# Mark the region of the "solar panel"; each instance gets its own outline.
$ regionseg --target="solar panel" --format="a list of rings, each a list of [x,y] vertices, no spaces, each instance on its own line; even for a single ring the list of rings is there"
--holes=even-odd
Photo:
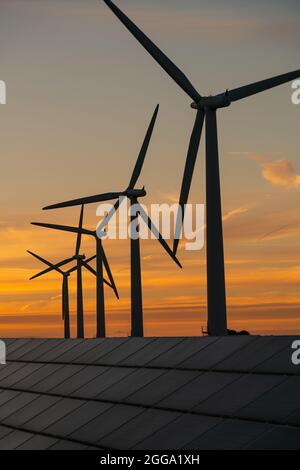
[[[82,427],[106,411],[113,406],[112,404],[95,402],[90,401],[88,402],[82,402],[82,406],[77,409],[47,428],[46,432],[63,438],[68,436],[73,433],[78,429]]]
[[[7,364],[0,369],[0,449],[55,449],[85,450],[118,449],[164,450],[243,449],[300,449],[299,437],[300,423],[300,368],[291,364],[291,345],[295,337],[232,337],[221,338],[125,338],[82,340],[9,340],[11,354]]]
[[[143,411],[143,409],[138,407],[121,405],[114,405],[107,411],[94,419],[70,435],[69,437],[77,440],[94,444],[97,442],[101,446],[101,441],[105,436],[114,431],[124,424],[132,419]]]
[[[7,346],[7,359],[10,360],[10,354],[11,354],[19,348],[20,348],[26,344],[32,344],[30,339],[18,339],[11,343],[8,343]]]
[[[148,366],[153,367],[176,367],[186,360],[190,357],[201,351],[211,344],[215,342],[218,338],[206,337],[201,338],[186,338],[168,351],[158,356],[148,363]]]
[[[79,408],[83,403],[79,400],[70,399],[66,398],[67,399],[62,399],[53,404],[51,407],[42,412],[37,416],[29,421],[26,422],[26,429],[31,431],[40,432],[63,417],[77,408]]]
[[[173,348],[182,341],[182,338],[166,338],[162,339],[158,338],[148,344],[143,348],[121,361],[119,365],[125,365],[138,367],[139,366],[144,366],[148,364],[160,355],[165,354],[169,350]]]
[[[35,385],[44,380],[44,379],[49,377],[50,375],[55,373],[63,367],[62,365],[48,364],[39,364],[39,366],[36,371],[30,374],[18,382],[18,388],[21,389],[34,391],[35,389]],[[37,385],[37,390],[39,389]]]
[[[20,427],[24,426],[26,422],[30,421],[33,418],[37,416],[44,411],[51,407],[61,399],[57,397],[45,396],[41,396],[34,394],[35,399],[26,405],[26,403],[22,408],[18,410],[15,409],[13,413],[2,421],[6,424],[15,427]]]
[[[190,369],[207,370],[217,367],[219,363],[223,362],[225,358],[229,358],[232,354],[239,354],[244,348],[248,348],[250,344],[256,340],[255,337],[247,336],[230,336],[226,337],[222,337],[208,346],[181,363],[179,366]]]
[[[20,392],[9,390],[1,390],[0,388],[0,406],[1,406],[13,398],[19,395]]]
[[[10,375],[13,374],[18,371],[18,370],[23,368],[24,364],[20,363],[12,363],[6,362],[8,363],[4,366],[0,367],[0,384],[2,384],[2,380],[3,380]]]
[[[240,450],[245,448],[245,446],[249,445],[260,436],[272,429],[272,425],[265,423],[248,422],[246,421],[228,419],[221,422],[198,438],[194,440],[187,445],[183,447],[186,450],[194,449],[197,450]]]
[[[167,425],[179,417],[179,413],[160,410],[153,410],[146,410],[105,437],[101,440],[101,444],[107,448],[122,449],[130,449],[150,436],[154,434]]]
[[[204,417],[188,414],[184,414],[164,427],[159,431],[137,444],[132,448],[135,450],[178,450],[182,448],[199,436],[218,424],[220,422],[220,418]]]
[[[254,371],[262,373],[290,374],[300,375],[300,368],[294,365],[291,359],[292,353],[293,351],[291,347],[293,341],[287,338],[286,338],[284,342],[284,346],[282,350],[275,355],[275,347],[273,353],[270,358],[265,361],[260,363],[255,367]]]
[[[73,393],[72,396],[84,398],[92,398],[101,397],[101,393],[106,389],[115,383],[116,383],[133,372],[133,369],[125,368],[111,368],[107,367],[105,372],[80,388]]]
[[[101,342],[97,347],[86,353],[77,358],[74,362],[85,364],[100,363],[103,356],[116,349],[128,341],[128,338],[124,339],[125,338],[110,338],[110,341]],[[97,341],[96,339],[92,341]]]
[[[58,442],[57,439],[41,435],[35,435],[29,439],[22,444],[17,447],[16,450],[46,450]]]
[[[86,366],[83,368],[78,368],[79,370],[78,372],[65,380],[53,389],[52,388],[52,392],[63,395],[69,395],[73,394],[76,390],[80,389],[107,371],[106,368],[91,366]]]
[[[49,450],[63,450],[70,451],[74,450],[78,451],[83,450],[88,450],[87,446],[79,443],[68,441],[63,440],[59,440],[59,441],[50,447]]]
[[[239,410],[239,416],[258,420],[262,420],[272,422],[281,422],[286,423],[289,416],[290,415],[300,410],[300,377],[289,377],[280,384],[261,396],[251,403]]]
[[[279,352],[283,350],[290,350],[291,340],[287,337],[257,337],[256,340],[247,345],[247,347],[240,350],[238,354],[232,355],[217,365],[218,370],[241,371],[247,372],[253,370],[259,370],[258,367],[262,365],[261,371],[266,373],[275,372],[271,365],[276,363],[275,362],[274,356]],[[286,372],[291,362],[289,357],[283,369]],[[271,364],[267,364],[270,359]]]
[[[275,427],[269,432],[255,440],[253,443],[246,447],[246,449],[253,450],[253,449],[258,450],[300,450],[300,429],[286,426],[280,426],[275,428]]]
[[[69,365],[62,367],[58,367],[53,373],[49,375],[41,381],[32,386],[32,390],[39,392],[43,392],[45,393],[54,390],[55,392],[55,388],[63,382],[68,378],[79,372],[82,368],[82,366]]]
[[[4,422],[5,418],[6,418],[13,414],[35,399],[35,395],[26,392],[22,392],[20,393],[19,393],[13,398],[7,402],[3,404],[0,408],[0,419],[2,423]]]
[[[27,338],[28,339],[24,338],[25,339],[16,339],[13,341],[7,342],[7,350],[8,352],[12,352],[18,348],[23,346],[25,344],[31,342],[31,340]]]
[[[196,378],[198,372],[186,371],[180,371],[172,370],[166,372],[162,375],[157,378],[152,382],[126,398],[125,402],[136,404],[146,405],[151,406],[159,402],[169,395],[189,382]]]
[[[12,432],[12,429],[8,428],[4,426],[0,425],[0,442],[2,438]]]
[[[87,340],[77,343],[67,350],[62,353],[61,357],[59,356],[58,355],[58,359],[63,359],[62,362],[69,363],[73,363],[77,358],[79,363],[80,362],[80,358],[86,353],[91,350],[97,347],[98,348],[101,343],[105,341],[104,337],[103,339],[91,340]]]
[[[284,380],[281,376],[274,376],[268,375],[264,376],[254,375],[242,375],[228,373],[232,378],[229,384],[225,385],[221,390],[213,394],[192,409],[201,413],[216,414],[222,416],[229,416],[233,414],[239,416],[238,410],[245,407],[245,406],[272,389]]]
[[[14,430],[8,434],[0,440],[0,450],[13,450],[32,437],[32,434],[25,432],[17,430]]]
[[[45,338],[41,340],[38,340],[30,341],[24,344],[24,345],[9,353],[9,360],[22,360],[22,356],[29,353],[40,345],[46,342]]]
[[[32,361],[32,362],[36,361],[43,362],[43,354],[48,351],[53,349],[57,346],[62,344],[62,340],[56,340],[50,339],[52,340],[47,340],[47,341],[40,345],[32,351],[31,351],[23,356],[22,360],[25,361]]]
[[[58,340],[55,345],[55,347],[50,348],[46,351],[40,356],[39,360],[43,362],[65,362],[59,358],[63,356],[62,355],[69,351],[69,350],[74,348],[79,344],[83,343],[85,341],[81,339],[76,340],[72,339],[67,341],[62,340]]]
[[[110,352],[101,357],[101,363],[110,365],[115,365],[123,361],[128,357],[144,348],[149,344],[151,344],[154,340],[154,338],[131,338],[130,341],[126,341],[117,348],[114,349]]]
[[[143,369],[136,369],[130,374],[125,377],[105,390],[101,392],[101,399],[114,400],[121,402],[127,397],[151,382],[166,372],[162,369]]]
[[[185,410],[191,409],[211,396],[213,396],[220,390],[221,390],[240,376],[235,374],[230,374],[211,372],[196,372],[196,378],[173,393],[168,396],[159,403],[159,406],[172,409]]]
[[[22,367],[18,368],[19,369],[15,371],[6,377],[1,379],[1,386],[4,387],[17,387],[18,382],[24,378],[30,375],[40,368],[42,366],[39,364],[32,364],[28,363],[30,364],[22,364]]]

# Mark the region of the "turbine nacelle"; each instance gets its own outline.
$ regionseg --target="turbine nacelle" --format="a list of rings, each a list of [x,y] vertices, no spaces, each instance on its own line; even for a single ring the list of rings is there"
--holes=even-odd
[[[77,260],[85,260],[86,258],[87,257],[83,254],[84,255],[75,255],[74,259],[75,258]]]
[[[136,199],[140,197],[145,197],[147,193],[146,192],[145,188],[144,187],[141,189],[127,189],[125,194],[126,194],[127,197],[131,199]]]
[[[231,102],[228,90],[225,93],[213,96],[203,97],[197,102],[193,102],[190,106],[194,109],[206,111],[204,110],[208,109],[217,109],[226,107],[230,106]]]

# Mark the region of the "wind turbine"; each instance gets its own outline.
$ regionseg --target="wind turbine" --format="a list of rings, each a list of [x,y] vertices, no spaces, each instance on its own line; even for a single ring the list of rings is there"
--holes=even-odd
[[[30,280],[32,280],[54,270],[61,274],[63,276],[62,283],[62,318],[64,322],[64,338],[69,340],[70,336],[70,331],[69,298],[69,287],[68,280],[71,273],[77,270],[77,265],[66,271],[62,271],[61,267],[71,262],[77,258],[73,257],[69,258],[62,261],[60,263],[54,264],[38,255],[28,250],[28,253],[43,263],[50,267],[49,268],[31,277]],[[88,262],[92,261],[96,257],[94,256],[85,261],[85,262],[89,267]]]
[[[82,275],[82,267],[84,266],[89,269],[85,263],[85,256],[80,254],[81,240],[82,236],[81,233],[78,233],[76,243],[75,252],[74,256],[69,260],[76,260],[77,262],[76,270],[77,274],[77,338],[84,338],[84,329],[83,306],[83,298]],[[84,206],[82,205],[80,213],[78,229],[82,229],[83,222]],[[48,272],[53,269],[49,268],[42,273]],[[65,264],[64,262],[61,263]]]
[[[131,336],[139,337],[143,336],[143,320],[142,297],[141,265],[140,260],[140,238],[135,236],[138,229],[138,217],[141,216],[149,228],[172,259],[181,267],[179,262],[174,254],[142,207],[138,205],[138,211],[131,215],[131,240],[130,244],[131,248]],[[155,110],[150,123],[139,154],[128,186],[125,191],[101,194],[60,203],[45,207],[46,210],[100,202],[117,199],[113,207],[108,214],[98,226],[97,230],[97,234],[104,235],[103,230],[111,218],[119,208],[120,204],[126,196],[129,200],[131,207],[136,206],[140,197],[146,196],[145,188],[139,189],[135,187],[141,172],[147,152],[158,113],[159,105]]]
[[[96,337],[106,337],[105,314],[104,289],[104,283],[108,285],[113,289],[116,296],[119,299],[118,293],[110,267],[103,247],[101,238],[98,238],[96,231],[85,229],[81,227],[75,227],[44,223],[39,223],[33,222],[32,225],[68,232],[76,233],[82,235],[88,235],[95,238],[96,246],[96,271],[83,261],[84,266],[96,276],[96,320],[97,328]],[[103,264],[104,266],[110,281],[110,283],[104,279],[103,274]]]
[[[227,334],[226,298],[222,222],[218,145],[217,118],[216,114],[218,109],[228,107],[234,102],[251,96],[288,82],[300,77],[300,69],[291,72],[234,89],[212,96],[202,96],[194,87],[187,77],[111,0],[103,0],[107,5],[144,48],[165,71],[186,93],[193,101],[191,107],[197,111],[194,125],[190,140],[185,166],[179,202],[181,209],[176,220],[176,235],[180,234],[184,209],[187,202],[200,141],[204,119],[206,123],[206,198],[207,282],[208,326],[208,334],[218,336]],[[174,240],[173,250],[176,254],[180,237],[176,236]]]

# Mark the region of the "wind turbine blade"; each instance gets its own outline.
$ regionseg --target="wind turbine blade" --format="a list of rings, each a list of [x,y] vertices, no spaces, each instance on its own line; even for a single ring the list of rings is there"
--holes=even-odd
[[[40,256],[28,250],[27,251],[28,253],[43,263],[50,267],[51,267],[55,266],[49,261],[48,261]]]
[[[44,223],[32,222],[31,224],[36,226],[53,229],[56,230],[65,231],[75,233],[79,233],[87,235],[95,235],[95,232],[93,231],[77,227],[66,226],[62,225],[52,224]]]
[[[110,281],[110,284],[117,298],[118,299],[119,299],[119,295],[117,289],[108,261],[104,250],[102,246],[102,251],[103,263],[107,274]]]
[[[129,189],[133,189],[135,186],[140,175],[144,162],[147,152],[153,131],[157,117],[158,112],[159,108],[158,104],[157,107],[156,107],[150,123],[146,134],[134,169],[132,175],[128,188]]]
[[[89,271],[94,275],[97,276],[97,274],[96,270],[92,267],[84,260],[82,260],[82,265]]]
[[[80,214],[79,223],[78,229],[79,229],[77,236],[75,252],[75,255],[78,256],[80,251],[82,235],[82,231],[81,233],[83,223],[84,207],[84,205],[82,205]]]
[[[118,198],[116,202],[112,208],[109,212],[98,225],[96,231],[96,232],[100,238],[100,235],[99,235],[105,228],[118,209],[120,205],[120,203],[124,200],[125,196],[120,197],[122,198]]]
[[[87,263],[88,263],[92,261],[96,258],[96,255],[94,255],[89,258],[85,260],[83,260]]]
[[[52,266],[47,269],[42,271],[35,275],[30,278],[30,280],[34,279],[50,272],[54,270],[61,272],[63,275],[63,272],[57,269],[64,265],[69,263],[74,260],[74,257],[72,257],[58,263]]]
[[[70,274],[71,274],[71,273],[76,271],[78,268],[77,264],[71,268],[66,272]],[[96,255],[93,256],[87,259],[86,260],[82,260],[82,264],[83,262],[88,263],[92,261],[96,258]]]
[[[154,44],[132,21],[110,0],[103,0],[107,5],[125,26],[154,59],[183,90],[195,101],[199,101],[201,97],[189,80],[177,66]]]
[[[150,230],[155,236],[156,238],[165,250],[177,265],[181,268],[183,267],[169,246],[163,238],[159,231],[153,223],[142,207],[141,205],[139,208],[140,215],[145,222],[148,226]]]
[[[185,207],[187,203],[188,198],[193,175],[195,164],[197,158],[203,125],[205,114],[202,110],[198,110],[190,140],[184,172],[182,183],[180,196],[179,203],[179,210],[177,216],[175,228],[175,233],[173,245],[173,253],[176,255],[180,239],[179,238],[184,217]]]
[[[83,266],[95,276],[97,277],[97,273],[95,269],[89,265],[86,261],[83,260],[82,262]],[[103,280],[104,284],[108,285],[110,288],[114,288],[113,287],[104,277]]]
[[[76,271],[78,268],[77,263],[76,265],[72,267],[72,268],[67,271],[68,274],[70,274]]]
[[[40,261],[48,266],[52,268],[58,272],[63,275],[65,273],[62,270],[56,267],[55,266],[54,264],[48,261],[36,254],[30,251],[27,251],[27,252]]]
[[[124,192],[112,192],[110,193],[106,193],[87,197],[71,200],[65,202],[59,203],[44,207],[43,210],[62,208],[80,205],[83,205],[93,203],[102,202],[118,198],[119,196],[124,195]]]
[[[270,89],[291,81],[295,79],[300,77],[300,69],[295,71],[294,71],[281,75],[244,86],[229,91],[229,97],[231,101],[236,101]]]

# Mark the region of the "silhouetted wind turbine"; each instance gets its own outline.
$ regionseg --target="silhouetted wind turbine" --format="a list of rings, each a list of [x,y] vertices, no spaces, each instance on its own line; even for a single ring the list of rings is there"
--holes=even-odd
[[[62,271],[61,267],[75,260],[75,256],[64,260],[59,263],[54,264],[38,255],[28,250],[28,253],[43,263],[50,267],[49,268],[31,277],[30,280],[32,280],[41,276],[54,270],[61,274],[63,276],[62,285],[62,318],[64,322],[64,337],[69,340],[70,336],[70,331],[69,300],[69,296],[68,279],[71,273],[77,270],[77,265],[66,271]],[[93,260],[96,257],[94,256],[85,261],[85,262],[89,267],[88,262]]]
[[[103,0],[125,26],[164,70],[193,100],[191,107],[197,110],[196,118],[190,140],[185,167],[179,202],[184,215],[184,209],[187,202],[199,146],[204,119],[206,119],[206,221],[207,259],[207,291],[208,313],[208,334],[213,335],[227,335],[226,298],[224,264],[221,201],[218,147],[217,120],[216,115],[217,109],[227,107],[232,103],[280,85],[300,77],[300,70],[295,71],[244,86],[215,95],[206,97],[201,95],[194,87],[186,76],[111,0]],[[182,222],[182,217],[179,212],[176,223],[176,235],[180,234]],[[176,236],[174,240],[173,250],[176,254],[180,237]]]
[[[119,299],[118,293],[110,267],[104,250],[102,244],[102,240],[97,237],[97,232],[79,227],[75,227],[44,223],[35,223],[34,221],[33,225],[68,232],[76,233],[82,235],[88,235],[95,238],[96,246],[96,271],[83,260],[82,264],[96,276],[96,322],[97,326],[96,337],[106,337],[105,313],[104,290],[104,283],[113,289],[116,296]],[[104,279],[103,274],[103,264],[104,266],[110,281],[110,283]]]
[[[131,216],[131,228],[132,232],[131,237],[131,336],[143,336],[143,321],[142,298],[141,266],[140,261],[140,242],[139,237],[134,236],[138,230],[138,224],[136,219],[141,216],[160,243],[174,261],[181,267],[179,262],[174,254],[154,225],[142,207],[140,205],[138,210],[135,214]],[[102,194],[73,200],[45,207],[44,209],[52,209],[72,206],[84,204],[101,202],[116,199],[117,200],[112,209],[99,225],[97,229],[98,235],[104,228],[115,213],[124,197],[129,199],[131,207],[138,203],[138,198],[146,196],[145,188],[137,189],[135,187],[141,172],[157,117],[159,106],[157,106],[154,112],[130,180],[129,185],[125,191]]]
[[[76,243],[75,253],[72,259],[77,261],[77,270],[76,268],[77,274],[77,338],[84,338],[84,327],[83,306],[83,298],[82,275],[82,266],[88,267],[84,263],[85,255],[80,255],[80,251],[82,234],[78,232]],[[82,204],[80,215],[78,228],[82,230],[83,221],[84,207]],[[46,272],[50,272],[47,269]]]

